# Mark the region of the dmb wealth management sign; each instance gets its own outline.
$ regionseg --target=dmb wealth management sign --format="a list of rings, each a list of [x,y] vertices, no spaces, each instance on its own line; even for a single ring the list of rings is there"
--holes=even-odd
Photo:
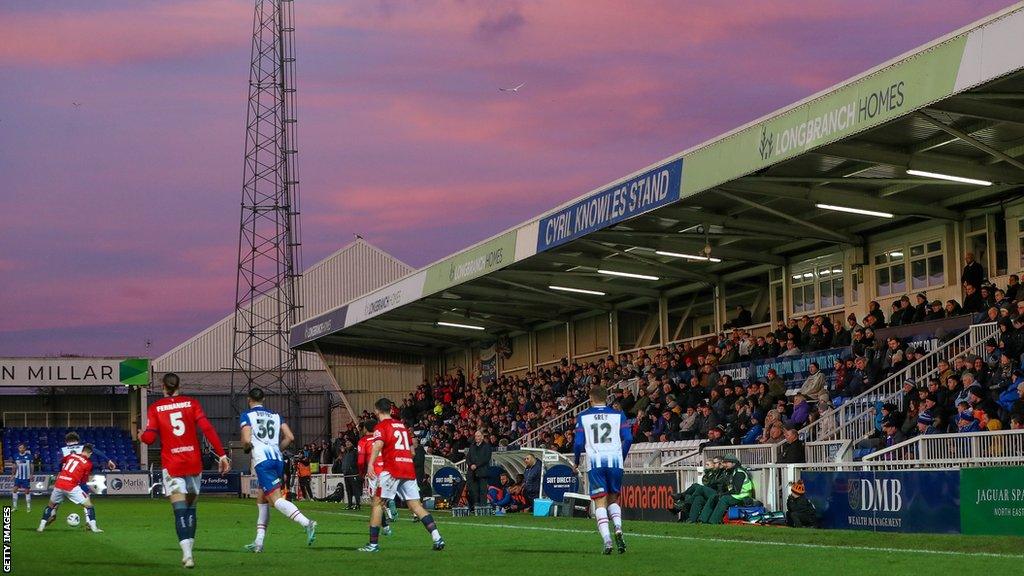
[[[116,385],[145,386],[149,381],[149,360],[137,358],[0,358],[0,386],[11,387],[70,386],[112,386]]]

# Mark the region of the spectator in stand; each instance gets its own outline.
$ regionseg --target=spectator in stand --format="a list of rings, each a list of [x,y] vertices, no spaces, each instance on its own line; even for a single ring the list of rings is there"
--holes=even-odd
[[[839,320],[836,320],[833,324],[833,335],[832,347],[843,347],[850,346],[852,342],[852,331],[845,328]]]
[[[804,442],[799,439],[799,435],[796,427],[786,427],[784,434],[784,442],[781,444],[778,462],[784,464],[800,464],[806,462],[805,447]]]
[[[757,444],[764,431],[764,427],[761,423],[761,414],[759,411],[755,411],[751,414],[750,421],[750,425],[745,434],[742,438],[740,444],[747,445]]]
[[[917,418],[917,432],[921,435],[927,435],[938,434],[942,431],[933,426],[935,419],[929,412],[925,411],[920,413]]]
[[[876,329],[885,327],[885,319],[878,302],[876,301],[870,301],[868,305],[868,312],[867,316],[874,318],[873,324],[871,324],[871,327]],[[864,321],[868,321],[866,317]],[[869,324],[865,324],[866,327]]]
[[[985,272],[983,267],[975,259],[975,255],[971,252],[967,252],[964,257],[965,263],[961,276],[961,282],[965,287],[969,285],[978,290],[981,286],[985,279]]]
[[[743,305],[736,306],[737,318],[731,322],[731,327],[741,328],[752,325],[753,321],[751,312],[745,309]]]
[[[789,421],[790,425],[799,427],[805,425],[808,421],[810,413],[810,407],[804,395],[798,393],[793,396],[792,414]]]
[[[1009,301],[1017,301],[1018,299],[1020,286],[1020,280],[1018,274],[1011,274],[1008,279],[1007,287],[1004,294]]]
[[[961,313],[980,314],[986,311],[981,295],[978,288],[971,284],[964,284],[964,291],[965,295]]]
[[[956,424],[957,428],[957,432],[963,433],[976,432],[981,431],[980,423],[971,410],[967,402],[961,402],[958,407],[962,409],[958,411]]]

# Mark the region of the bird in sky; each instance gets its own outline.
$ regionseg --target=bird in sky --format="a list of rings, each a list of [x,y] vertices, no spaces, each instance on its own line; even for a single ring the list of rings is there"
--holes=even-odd
[[[514,93],[518,93],[520,89],[521,88],[527,83],[523,82],[514,87],[510,88],[499,88],[499,91],[504,92]]]
[[[81,105],[81,103],[77,102],[72,102],[72,103],[75,108],[79,108]]]

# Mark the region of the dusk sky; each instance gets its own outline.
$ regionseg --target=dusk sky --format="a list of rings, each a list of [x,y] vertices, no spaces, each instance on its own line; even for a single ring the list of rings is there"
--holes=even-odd
[[[655,2],[647,1],[298,0],[296,4],[298,67],[299,160],[302,197],[303,261],[310,265],[351,241],[355,233],[418,268],[587,191],[811,94],[1011,4],[1008,0]],[[125,355],[162,353],[232,311],[253,2],[230,0],[34,0],[0,4],[0,273],[0,356],[67,353]],[[527,82],[519,94],[500,93],[497,88]]]

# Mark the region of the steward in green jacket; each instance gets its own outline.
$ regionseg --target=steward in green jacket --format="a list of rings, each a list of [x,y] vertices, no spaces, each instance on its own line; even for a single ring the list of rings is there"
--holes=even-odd
[[[730,507],[743,505],[754,498],[754,486],[751,473],[743,468],[736,456],[728,456],[723,459],[723,464],[727,471],[728,477],[722,494],[708,501],[703,507],[700,514],[699,521],[703,523],[719,524],[723,522],[723,518]]]

